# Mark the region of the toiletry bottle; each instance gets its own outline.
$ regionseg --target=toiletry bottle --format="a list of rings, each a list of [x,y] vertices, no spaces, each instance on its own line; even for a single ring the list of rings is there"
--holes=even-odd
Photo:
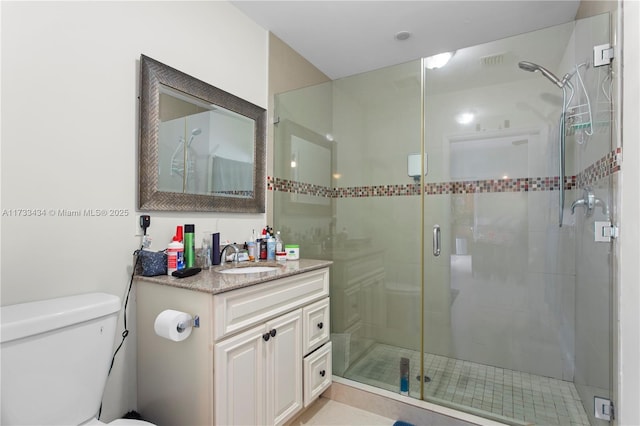
[[[221,261],[220,254],[220,233],[216,232],[211,235],[211,265],[220,265]]]
[[[249,241],[246,243],[248,250],[249,260],[252,261],[256,260],[256,245],[255,241]]]
[[[270,235],[267,240],[267,260],[275,260],[276,256],[276,240],[273,235]]]
[[[167,252],[167,271],[168,275],[177,270],[184,269],[184,248],[182,243],[178,240],[178,236],[174,236],[172,242],[168,245]]]
[[[266,229],[267,228],[263,229],[261,238],[257,241],[259,241],[259,259],[262,260],[266,260],[267,258],[267,233]]]
[[[201,257],[202,262],[201,266],[202,270],[208,270],[211,265],[211,249],[210,245],[211,243],[211,239],[207,233],[203,238],[202,242]]]
[[[251,261],[258,261],[257,257],[256,241],[255,230],[252,230],[252,234],[250,239],[246,244],[248,249],[249,259]]]
[[[408,358],[400,358],[400,394],[408,396],[409,394],[409,377],[410,367]]]
[[[195,267],[195,225],[191,224],[186,224],[184,227],[184,252],[185,264],[187,268]]]
[[[276,253],[280,253],[284,251],[284,243],[281,237],[281,235],[280,231],[277,231],[276,236]]]

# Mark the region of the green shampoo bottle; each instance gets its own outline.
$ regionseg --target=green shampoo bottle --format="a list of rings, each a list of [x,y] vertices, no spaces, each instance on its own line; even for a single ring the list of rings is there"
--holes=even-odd
[[[185,265],[188,269],[195,266],[195,224],[184,224],[184,255]]]

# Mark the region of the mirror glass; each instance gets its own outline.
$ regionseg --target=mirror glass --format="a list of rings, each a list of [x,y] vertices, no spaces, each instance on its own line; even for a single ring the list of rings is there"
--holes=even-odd
[[[255,124],[253,120],[222,107],[205,103],[196,98],[182,94],[162,85],[160,91],[160,120],[158,138],[159,175],[157,188],[161,191],[249,198],[253,195],[254,144]]]
[[[232,211],[239,212],[264,212],[265,168],[265,110],[259,107],[142,55],[141,60],[142,82],[141,106],[140,175],[140,210]]]
[[[337,167],[335,142],[289,120],[283,120],[278,125],[278,141],[281,152],[276,166],[290,182],[290,184],[298,187],[296,191],[292,191],[286,202],[287,213],[308,215],[331,214],[332,203],[331,192],[334,185],[334,179]]]

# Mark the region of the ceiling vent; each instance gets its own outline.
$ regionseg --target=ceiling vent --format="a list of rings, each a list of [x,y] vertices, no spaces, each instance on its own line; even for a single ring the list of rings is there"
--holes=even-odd
[[[486,56],[480,58],[481,65],[486,66],[493,66],[500,65],[504,62],[504,58],[505,54],[503,53],[497,53],[499,54],[495,54]]]

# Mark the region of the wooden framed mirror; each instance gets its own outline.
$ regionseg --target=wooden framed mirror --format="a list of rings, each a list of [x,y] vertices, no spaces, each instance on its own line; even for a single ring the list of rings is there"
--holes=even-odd
[[[141,73],[139,162],[139,209],[151,211],[199,211],[253,213],[265,213],[266,167],[266,110],[260,107],[146,56],[141,54],[140,65]]]

